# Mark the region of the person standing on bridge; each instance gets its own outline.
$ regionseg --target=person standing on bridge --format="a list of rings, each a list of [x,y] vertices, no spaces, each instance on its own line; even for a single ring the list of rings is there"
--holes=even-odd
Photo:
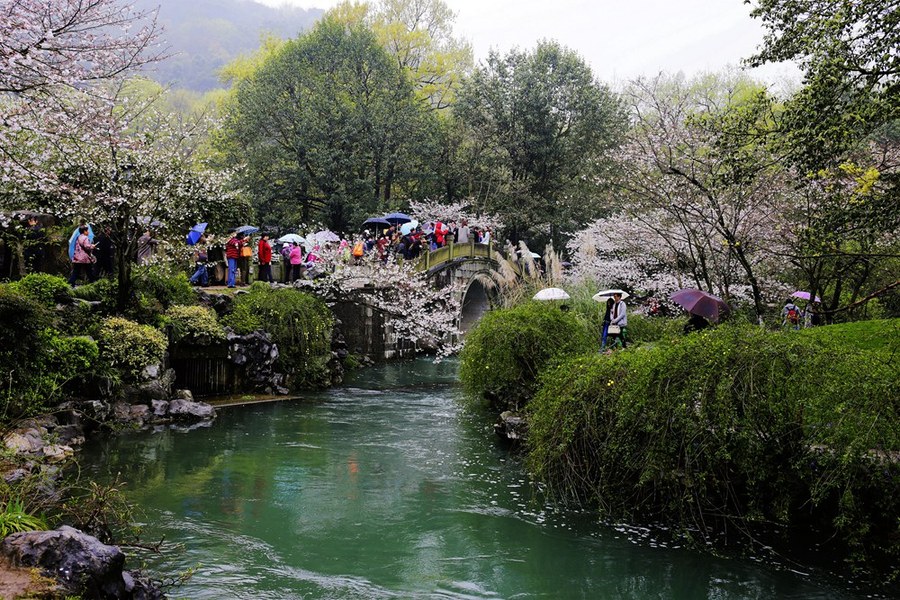
[[[463,218],[459,227],[457,231],[457,243],[462,244],[468,244],[470,241],[470,230],[467,219]]]

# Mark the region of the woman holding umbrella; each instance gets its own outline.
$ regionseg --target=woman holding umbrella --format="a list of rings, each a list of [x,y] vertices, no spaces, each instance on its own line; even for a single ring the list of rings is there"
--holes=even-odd
[[[235,286],[236,273],[238,268],[238,261],[241,255],[241,250],[244,245],[244,233],[240,232],[236,232],[227,242],[225,247],[225,251],[228,267],[226,286],[233,289]]]
[[[95,247],[90,241],[88,233],[89,230],[87,225],[81,225],[78,230],[78,237],[76,238],[74,250],[72,258],[72,270],[68,281],[71,286],[75,286],[80,275],[89,282],[93,282],[94,280],[91,267],[95,260],[92,254]]]
[[[611,340],[610,346],[620,343],[623,349],[627,346],[626,336],[627,328],[627,308],[622,296],[622,292],[616,292],[613,296],[613,303],[607,337]]]

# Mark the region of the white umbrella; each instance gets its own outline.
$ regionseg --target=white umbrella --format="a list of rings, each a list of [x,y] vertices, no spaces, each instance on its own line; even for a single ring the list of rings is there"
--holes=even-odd
[[[290,233],[278,238],[278,241],[284,243],[305,244],[306,240],[301,236],[297,234]]]
[[[400,231],[402,235],[407,235],[419,225],[419,221],[413,220],[404,224],[400,227]]]
[[[321,230],[308,237],[318,242],[322,243],[339,242],[341,238],[336,234],[329,230]]]
[[[616,293],[621,294],[623,300],[627,298],[631,295],[622,290],[618,289],[609,289],[607,290],[603,290],[599,292],[592,297],[595,301],[600,302],[604,302],[608,299],[613,297]]]
[[[551,287],[540,290],[532,299],[542,301],[563,300],[567,300],[570,299],[570,295],[562,289],[560,288]]]

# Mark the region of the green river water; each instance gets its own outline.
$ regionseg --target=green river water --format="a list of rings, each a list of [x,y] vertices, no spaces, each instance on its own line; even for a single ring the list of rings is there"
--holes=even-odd
[[[127,495],[142,508],[147,540],[161,537],[184,546],[182,552],[150,559],[149,568],[169,575],[199,565],[195,575],[170,596],[180,598],[329,599],[422,598],[619,598],[712,599],[779,598],[834,599],[859,597],[838,581],[798,572],[765,561],[720,559],[663,541],[664,533],[639,527],[601,525],[591,513],[552,508],[528,480],[519,459],[495,440],[489,416],[463,405],[454,364],[419,360],[370,368],[353,374],[343,386],[302,400],[222,408],[213,426],[186,432],[133,433],[90,443],[81,459],[95,477],[109,478],[119,471],[127,484]]]

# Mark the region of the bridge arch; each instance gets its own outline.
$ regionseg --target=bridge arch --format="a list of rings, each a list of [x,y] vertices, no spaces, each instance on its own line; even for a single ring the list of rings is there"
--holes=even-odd
[[[485,275],[498,266],[498,257],[501,256],[492,244],[451,244],[426,254],[420,259],[419,268],[427,272],[429,278],[434,286],[440,288],[455,284],[459,291],[455,294],[460,307],[458,327],[462,335],[469,331],[490,308],[493,293],[479,277]]]
[[[491,293],[485,285],[479,278],[475,277],[469,283],[462,295],[460,307],[459,330],[464,335],[470,330],[491,307]]]

